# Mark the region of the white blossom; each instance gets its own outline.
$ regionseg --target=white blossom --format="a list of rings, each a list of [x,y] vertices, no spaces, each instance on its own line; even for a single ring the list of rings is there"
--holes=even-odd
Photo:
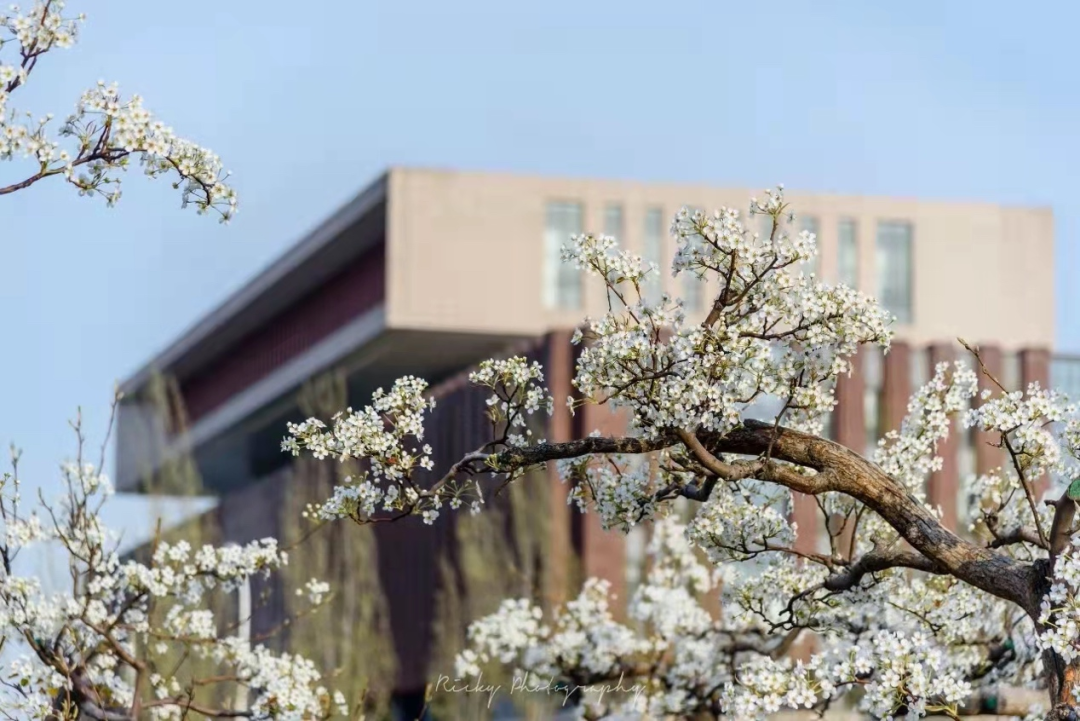
[[[61,466],[63,491],[56,500],[42,499],[31,514],[23,510],[16,454],[13,472],[0,477],[0,607],[0,638],[5,648],[26,650],[3,674],[5,685],[0,687],[0,713],[7,718],[45,718],[62,693],[76,706],[94,705],[94,713],[117,719],[134,719],[133,704],[140,703],[147,719],[181,719],[192,700],[194,686],[177,683],[178,659],[200,660],[216,667],[198,687],[230,684],[248,690],[253,718],[303,721],[328,718],[342,711],[310,659],[277,652],[238,636],[236,627],[216,615],[213,594],[232,593],[258,575],[267,575],[288,562],[272,537],[241,545],[194,547],[186,541],[156,540],[147,556],[122,559],[117,550],[119,536],[102,524],[100,510],[112,492],[108,479],[88,463],[69,463]],[[66,553],[70,581],[54,590],[47,590],[35,574],[23,575],[17,558],[28,549],[45,548],[45,543]],[[330,587],[314,578],[304,589],[313,608],[322,603]],[[142,690],[131,685],[137,674],[145,674],[149,684]]]

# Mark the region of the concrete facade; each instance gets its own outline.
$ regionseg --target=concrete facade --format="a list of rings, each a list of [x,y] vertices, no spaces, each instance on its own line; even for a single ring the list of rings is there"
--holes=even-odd
[[[675,185],[404,169],[390,171],[388,225],[388,325],[403,328],[539,334],[551,328],[574,326],[583,315],[596,315],[606,309],[606,294],[597,284],[586,284],[584,307],[579,311],[550,311],[542,306],[541,272],[507,272],[507,268],[542,268],[546,202],[569,201],[582,204],[585,232],[603,233],[605,206],[620,204],[625,227],[620,243],[639,254],[643,253],[646,209],[660,208],[666,225],[681,207],[748,209],[750,199],[762,191]],[[993,343],[1012,350],[1027,347],[1051,348],[1054,339],[1053,220],[1049,209],[852,196],[791,193],[785,198],[797,216],[818,220],[821,276],[829,282],[837,279],[837,225],[841,219],[853,219],[857,228],[859,289],[876,296],[875,229],[881,221],[908,221],[914,229],[914,323],[896,328],[898,338],[919,346],[956,337],[960,331],[970,343]],[[669,268],[676,243],[665,242],[661,268]],[[432,298],[432,290],[447,287],[448,282],[460,290]],[[679,291],[666,270],[662,279],[668,291]],[[462,293],[459,286],[474,286],[484,292]],[[753,217],[746,225],[756,229]]]

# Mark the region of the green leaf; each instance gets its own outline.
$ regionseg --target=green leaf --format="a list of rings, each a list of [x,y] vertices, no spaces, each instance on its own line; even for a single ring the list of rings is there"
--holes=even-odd
[[[1072,480],[1067,490],[1067,496],[1071,499],[1076,500],[1080,500],[1080,478]]]

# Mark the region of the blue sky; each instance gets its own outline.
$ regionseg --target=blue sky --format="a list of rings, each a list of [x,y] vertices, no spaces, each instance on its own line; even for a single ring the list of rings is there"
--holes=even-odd
[[[1056,217],[1059,348],[1080,351],[1080,323],[1066,320],[1080,296],[1072,271],[1080,260],[1080,212],[1076,208],[1080,96],[1072,48],[1080,9],[1065,1],[1023,7],[1001,2],[812,3],[622,2],[309,2],[188,0],[184,3],[70,0],[69,9],[90,15],[77,47],[48,56],[12,104],[35,113],[66,114],[83,88],[102,78],[145,96],[147,106],[181,133],[215,149],[234,173],[242,210],[230,227],[179,209],[179,196],[167,185],[130,174],[120,206],[110,210],[55,181],[0,199],[0,301],[5,309],[0,371],[0,441],[22,445],[26,480],[50,485],[58,461],[74,449],[65,420],[82,404],[92,434],[101,434],[113,383],[132,371],[391,163],[765,187],[780,182],[797,189],[1051,205]],[[26,165],[0,162],[0,181],[23,177]]]

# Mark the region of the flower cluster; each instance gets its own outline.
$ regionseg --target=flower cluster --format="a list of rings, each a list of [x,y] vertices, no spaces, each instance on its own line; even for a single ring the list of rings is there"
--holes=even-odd
[[[494,428],[493,435],[498,438],[501,430],[501,442],[513,446],[523,446],[534,432],[526,426],[531,415],[543,410],[550,415],[553,409],[554,401],[543,384],[543,367],[537,362],[529,363],[524,357],[512,357],[507,359],[483,361],[469,376],[470,382],[474,385],[491,389],[492,394],[487,401],[490,418]],[[525,432],[523,437],[519,430]]]
[[[777,229],[766,238],[746,230],[736,209],[720,209],[711,216],[683,211],[672,226],[680,246],[672,271],[718,277],[723,285],[704,324],[688,327],[681,304],[664,295],[657,303],[641,295],[639,282],[644,273],[634,256],[614,253],[611,238],[578,237],[566,256],[605,281],[613,292],[629,279],[637,290],[638,299],[625,298],[625,306],[588,322],[584,335],[590,341],[581,353],[574,384],[585,397],[607,400],[614,407],[629,407],[634,424],[648,434],[674,427],[724,432],[734,427],[751,403],[766,395],[783,399],[787,422],[813,428],[835,403],[831,385],[838,375],[850,370],[848,359],[862,343],[889,344],[891,318],[870,298],[844,286],[830,287],[802,274],[797,268],[815,252],[814,236],[804,233],[793,239],[781,228],[782,194],[777,190],[754,210],[774,215]]]
[[[796,529],[792,528],[786,512],[791,506],[791,495],[788,489],[753,481],[745,481],[737,485],[726,485],[717,487],[695,515],[688,528],[688,533],[694,544],[705,551],[712,562],[718,565],[732,561],[749,560],[773,548],[787,548],[794,542]]]
[[[931,379],[914,393],[909,401],[906,415],[899,429],[888,430],[879,442],[873,457],[874,462],[909,493],[921,502],[926,503],[926,483],[931,473],[942,469],[943,460],[936,451],[953,430],[955,420],[964,415],[977,391],[977,375],[961,363],[938,363]],[[895,531],[876,515],[867,518],[858,540],[864,551],[876,542],[892,542],[896,537]],[[846,495],[831,494],[826,500],[829,512],[850,520],[863,507]]]
[[[11,5],[6,12],[0,10],[0,27],[4,28],[21,47],[22,53],[37,52],[45,52],[54,47],[67,49],[74,45],[78,32],[78,25],[85,20],[85,16],[66,17],[63,13],[66,3],[62,0],[43,1],[39,0],[24,12],[18,5]]]
[[[943,460],[937,455],[937,446],[949,436],[954,418],[967,408],[977,389],[977,376],[961,363],[939,363],[930,381],[920,388],[909,401],[907,414],[900,429],[888,431],[880,442],[874,460],[887,473],[919,498],[925,497],[924,488],[926,476],[941,469]]]
[[[0,477],[0,560],[0,644],[22,653],[5,672],[0,692],[0,710],[10,718],[45,718],[60,708],[81,709],[77,717],[119,719],[151,718],[159,721],[180,719],[197,707],[210,718],[234,710],[211,707],[195,690],[221,688],[232,698],[242,690],[248,701],[250,718],[310,721],[344,713],[342,699],[329,692],[311,660],[273,651],[245,636],[216,613],[220,600],[257,576],[278,569],[288,561],[272,538],[243,545],[194,547],[185,541],[156,540],[150,551],[124,560],[117,551],[118,539],[101,521],[101,508],[112,492],[108,479],[89,463],[63,465],[63,494],[53,503],[43,499],[31,513],[23,511],[16,455],[14,472]],[[19,555],[46,543],[66,553],[71,586],[47,590],[37,575],[19,574]],[[307,585],[314,611],[328,591],[326,584],[314,581]]]
[[[1038,637],[1040,647],[1054,649],[1068,664],[1080,657],[1080,538],[1073,537],[1069,548],[1056,561],[1051,588],[1041,605],[1039,621],[1045,629]]]
[[[287,562],[287,554],[278,551],[276,539],[265,538],[242,546],[234,545],[219,547],[205,545],[195,552],[185,540],[174,544],[163,542],[158,544],[149,566],[133,561],[124,564],[118,571],[132,589],[146,592],[154,596],[171,596],[181,598],[190,603],[197,603],[207,591],[216,588],[232,590],[257,574],[267,575]]]
[[[82,16],[69,17],[64,14],[64,0],[39,0],[24,12],[14,5],[8,13],[0,13],[0,51],[11,40],[18,44],[20,57],[16,64],[6,64],[0,55],[0,160],[30,159],[35,170],[30,176],[6,187],[0,182],[0,194],[10,193],[51,176],[61,175],[83,195],[102,195],[111,206],[120,199],[120,175],[135,156],[148,176],[175,175],[174,186],[181,189],[183,206],[194,205],[200,214],[215,210],[225,222],[237,212],[237,197],[219,158],[210,151],[180,136],[148,112],[138,94],[123,100],[116,85],[107,85],[102,81],[82,94],[73,112],[53,134],[52,113],[35,120],[29,113],[22,116],[7,107],[11,94],[27,82],[41,55],[55,48],[68,48],[74,43]]]
[[[629,304],[629,290],[632,286],[639,295],[647,274],[660,272],[656,267],[643,267],[641,257],[625,250],[619,249],[616,239],[610,236],[575,235],[571,239],[571,243],[562,249],[561,256],[564,262],[574,265],[577,269],[587,269],[593,273],[600,276],[612,291],[612,295],[620,299],[625,306]]]
[[[1045,390],[1037,382],[1030,385],[1026,392],[1016,391],[990,398],[990,391],[983,391],[983,404],[969,411],[965,419],[966,425],[1000,435],[1016,464],[1014,470],[1023,474],[1025,479],[1034,480],[1048,472],[1061,469],[1062,457],[1060,443],[1054,432],[1055,424],[1069,423],[1069,428],[1075,427],[1077,407],[1057,392]],[[1067,431],[1065,439],[1071,438]]]
[[[333,457],[343,462],[352,459],[365,461],[368,471],[357,477],[349,477],[335,489],[334,495],[315,510],[320,517],[328,519],[347,517],[359,520],[372,517],[380,505],[385,510],[409,509],[418,512],[436,513],[435,509],[418,506],[420,496],[412,482],[412,475],[417,468],[433,469],[431,446],[417,447],[414,442],[422,441],[424,434],[423,416],[435,408],[435,400],[424,396],[428,386],[423,380],[409,376],[397,380],[389,392],[381,388],[374,393],[372,404],[356,411],[350,408],[334,416],[332,428],[328,430],[323,422],[313,419],[288,426],[289,437],[282,442],[283,450],[297,456],[304,448],[317,458]]]
[[[704,710],[739,719],[761,719],[784,709],[816,708],[859,688],[858,707],[880,719],[905,708],[915,716],[954,707],[973,691],[969,677],[983,659],[975,652],[965,659],[929,632],[933,624],[950,622],[948,607],[913,624],[915,608],[878,619],[871,630],[854,638],[823,637],[821,650],[802,663],[777,655],[767,636],[723,617],[715,618],[704,606],[715,581],[695,553],[683,526],[670,517],[658,521],[648,551],[651,569],[643,585],[635,591],[627,609],[636,631],[611,621],[607,582],[590,579],[578,599],[557,610],[547,623],[541,609],[527,600],[506,600],[497,612],[473,623],[469,631],[470,646],[458,656],[457,674],[475,678],[492,661],[525,672],[594,683],[621,678],[645,692],[623,697],[603,697],[608,706],[598,712],[646,713],[651,717],[685,716]],[[772,596],[783,596],[787,590],[772,585]],[[955,641],[965,645],[980,636],[972,635]],[[931,591],[932,602],[941,599]]]
[[[591,508],[598,514],[603,528],[620,530],[625,532],[641,522],[652,518],[658,508],[652,493],[655,486],[652,469],[648,458],[641,456],[615,456],[599,459],[586,456],[581,459],[571,459],[560,461],[557,465],[561,482],[571,484],[571,489],[567,497],[567,502],[576,506],[584,514]]]

